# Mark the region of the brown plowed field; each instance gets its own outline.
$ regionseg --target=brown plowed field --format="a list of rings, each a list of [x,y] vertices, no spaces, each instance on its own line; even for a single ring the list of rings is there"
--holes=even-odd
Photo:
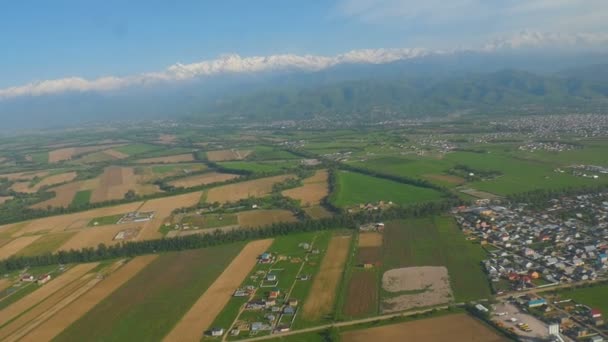
[[[161,238],[162,234],[158,230],[168,216],[169,217],[174,209],[185,207],[191,207],[195,205],[199,202],[202,192],[195,192],[181,195],[155,199],[147,201],[141,207],[139,211],[145,212],[154,211],[155,215],[153,219],[143,224],[142,229],[137,238],[137,240],[143,240]]]
[[[7,322],[13,319],[25,311],[44,300],[48,297],[82,276],[98,265],[98,263],[90,263],[86,264],[79,264],[66,271],[65,273],[50,281],[46,284],[0,311],[0,322]],[[38,285],[29,285],[33,287]]]
[[[45,209],[50,206],[51,207],[67,207],[71,204],[73,199],[75,195],[81,188],[81,182],[73,182],[62,185],[50,189],[48,190],[55,193],[55,197],[39,203],[32,205],[31,208],[38,209]]]
[[[135,258],[111,274],[98,284],[75,301],[66,306],[23,338],[22,341],[46,341],[51,340],[86,313],[148,265],[152,261],[158,257],[158,255],[148,255]]]
[[[274,184],[281,182],[289,178],[293,178],[293,175],[282,175],[258,179],[211,188],[208,192],[206,201],[209,203],[218,202],[223,203],[236,201],[250,197],[261,197],[270,193]]]
[[[327,196],[329,191],[327,181],[328,175],[326,170],[321,170],[316,172],[314,176],[304,179],[304,186],[286,190],[282,192],[283,195],[301,201],[302,206],[311,206],[319,204],[321,200]]]
[[[455,314],[434,318],[424,319],[408,322],[360,330],[346,332],[341,335],[341,341],[346,342],[389,341],[418,341],[433,342],[456,341],[479,342],[501,342],[509,341],[487,326],[475,319],[465,314]]]
[[[115,159],[125,159],[129,157],[129,155],[113,149],[109,149],[107,150],[101,151],[105,154]]]
[[[178,179],[169,183],[171,185],[176,187],[180,187],[187,188],[219,182],[223,182],[229,180],[240,177],[238,176],[240,175],[214,172],[204,173],[205,174],[196,175]]]
[[[326,254],[322,260],[318,274],[314,279],[309,296],[304,304],[302,314],[303,318],[309,321],[316,321],[320,319],[324,316],[331,313],[334,307],[337,289],[342,276],[344,266],[347,259],[351,240],[351,236],[334,236],[330,241]]]
[[[145,164],[151,164],[149,163],[155,164],[172,163],[189,162],[194,161],[193,153],[188,153],[184,154],[168,156],[142,159],[137,160],[136,163]]]
[[[134,174],[134,169],[130,167],[122,167],[112,166],[106,168],[100,177],[98,186],[94,188],[91,197],[91,203],[95,203],[117,199],[123,199],[126,193],[130,190],[132,190],[141,195],[146,195],[158,192],[161,190],[156,185],[148,184],[140,184],[138,181],[138,176]]]
[[[38,171],[36,172],[21,172],[6,174],[2,174],[1,173],[0,178],[6,178],[11,181],[18,180],[30,180],[37,177],[44,177],[49,174],[48,173],[47,171]]]
[[[359,235],[358,246],[359,247],[377,247],[382,246],[382,243],[383,239],[382,234],[375,232],[364,232]]]
[[[55,150],[49,152],[49,163],[56,163],[65,160],[69,160],[76,156],[91,152],[103,150],[119,146],[123,146],[125,144],[111,144],[109,145],[102,145],[79,147],[71,147],[63,148]]]
[[[37,219],[21,223],[17,225],[13,224],[10,225],[0,226],[0,232],[5,231],[6,227],[10,227],[11,231],[10,236],[17,237],[29,234],[40,234],[44,232],[60,232],[66,230],[71,230],[85,228],[87,223],[93,218],[120,214],[136,210],[143,202],[134,202],[132,203],[124,204],[110,207],[100,208],[87,211],[70,214],[60,215]]]
[[[77,174],[76,172],[68,172],[64,173],[58,174],[43,178],[40,182],[36,183],[34,186],[30,187],[30,182],[19,182],[15,184],[10,188],[17,192],[28,193],[34,193],[43,187],[50,186],[67,182],[71,181],[76,178]]]
[[[223,161],[238,160],[242,160],[244,159],[253,152],[250,150],[219,150],[217,151],[209,151],[206,153],[208,161],[216,162]]]
[[[451,175],[433,174],[425,175],[425,177],[429,179],[447,183],[459,185],[465,183],[466,181],[465,179],[460,177]]]
[[[355,271],[352,275],[348,287],[346,300],[344,306],[344,313],[350,317],[360,317],[372,314],[376,312],[378,301],[378,290],[376,273],[372,271]]]
[[[101,243],[107,244],[107,246],[120,243],[120,240],[114,240],[114,238],[120,231],[131,228],[136,228],[141,226],[141,222],[140,224],[133,224],[111,225],[100,227],[92,227],[81,230],[57,249],[57,251],[62,250],[79,249],[87,247],[95,247]]]
[[[229,265],[225,270],[195,303],[173,329],[164,339],[164,341],[200,341],[203,332],[209,329],[215,318],[221,311],[228,302],[236,288],[242,283],[245,278],[253,268],[257,261],[257,257],[268,249],[272,243],[272,239],[249,242],[239,254]]]
[[[255,210],[242,212],[238,214],[238,220],[239,226],[244,227],[258,227],[270,225],[274,223],[283,222],[297,222],[297,219],[291,211],[275,209],[276,210]]]

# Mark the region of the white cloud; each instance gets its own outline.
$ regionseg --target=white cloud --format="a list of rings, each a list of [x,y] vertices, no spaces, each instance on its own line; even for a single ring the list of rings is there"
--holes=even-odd
[[[423,56],[431,52],[424,49],[379,49],[375,50],[357,50],[331,57],[311,55],[298,55],[290,54],[266,56],[244,57],[234,54],[222,56],[218,59],[189,64],[177,63],[160,72],[154,72],[124,77],[115,77],[111,76],[88,80],[78,77],[70,77],[61,79],[32,82],[25,85],[0,89],[0,99],[12,98],[22,96],[35,96],[71,92],[103,91],[114,90],[136,85],[147,85],[162,82],[187,80],[195,78],[225,73],[251,73],[269,71],[296,70],[316,71],[340,64],[349,63],[364,63],[375,64],[384,63]]]
[[[224,55],[217,59],[188,64],[177,63],[161,71],[121,77],[108,76],[90,80],[79,77],[70,77],[53,80],[38,81],[19,86],[0,89],[0,100],[26,96],[35,96],[57,94],[69,92],[82,92],[119,90],[127,87],[153,85],[163,82],[176,82],[214,75],[233,73],[252,73],[268,71],[286,71],[290,70],[317,71],[341,64],[379,64],[434,55],[451,53],[464,50],[433,50],[422,48],[405,48],[401,49],[373,49],[355,50],[334,56],[302,55],[288,54],[265,56],[244,57],[234,54]],[[494,40],[478,48],[466,51],[491,52],[502,49],[513,49],[552,46],[556,47],[593,46],[608,47],[608,34],[596,33],[573,34],[565,33],[541,33],[533,31],[523,31],[516,35],[501,39]]]

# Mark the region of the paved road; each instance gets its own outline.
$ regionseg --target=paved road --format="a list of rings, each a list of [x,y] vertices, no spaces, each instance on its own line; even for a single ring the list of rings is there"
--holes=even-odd
[[[318,331],[326,329],[333,327],[341,327],[384,320],[389,320],[398,317],[405,317],[428,312],[435,310],[443,310],[448,309],[448,306],[441,306],[431,309],[419,310],[415,311],[400,313],[378,316],[367,318],[344,322],[340,322],[329,324],[317,326],[309,328],[303,329],[282,333],[277,333],[265,336],[257,337],[245,339],[239,341],[246,342],[260,341],[273,338],[286,336],[293,335],[310,332]]]
[[[512,296],[517,297],[528,294],[532,294],[561,289],[583,285],[587,284],[592,284],[602,282],[608,280],[608,279],[604,278],[597,278],[599,279],[576,282],[558,284],[558,285],[541,288],[534,288],[527,290],[523,291],[511,292],[495,297],[499,300],[508,298]]]

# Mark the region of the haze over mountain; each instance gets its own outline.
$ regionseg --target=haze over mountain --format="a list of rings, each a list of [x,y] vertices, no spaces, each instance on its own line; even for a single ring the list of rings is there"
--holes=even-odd
[[[602,14],[608,10],[606,2],[597,0],[539,1],[489,3],[478,0],[443,2],[433,0],[422,3],[410,0],[338,0],[326,3],[258,6],[242,1],[236,12],[232,6],[188,1],[177,7],[164,4],[150,4],[144,10],[139,6],[111,1],[87,5],[71,0],[60,0],[56,6],[43,5],[33,9],[16,4],[0,16],[4,30],[0,30],[0,43],[5,49],[0,66],[0,115],[4,130],[70,125],[96,121],[161,118],[228,119],[232,121],[290,119],[294,118],[366,116],[365,112],[383,113],[391,117],[441,115],[457,112],[500,112],[506,109],[537,112],[601,107],[604,103],[603,78],[597,77],[608,54],[608,32]]]

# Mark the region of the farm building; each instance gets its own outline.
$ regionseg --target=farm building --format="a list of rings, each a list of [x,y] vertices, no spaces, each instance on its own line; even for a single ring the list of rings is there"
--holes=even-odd
[[[31,282],[35,281],[35,277],[33,275],[25,274],[27,275],[23,275],[20,280],[24,282]]]
[[[265,264],[273,262],[272,261],[272,257],[271,253],[266,252],[261,255],[260,255],[259,259],[259,263]]]
[[[40,276],[37,281],[37,283],[41,285],[41,284],[45,284],[47,282],[51,280],[51,276],[50,274],[46,274],[41,276]]]
[[[602,316],[602,314],[600,310],[598,309],[591,309],[589,313],[590,313],[591,318],[597,319],[595,318],[601,318]]]
[[[211,329],[211,336],[218,337],[223,336],[224,332],[224,329],[222,328],[218,328],[216,327]]]

